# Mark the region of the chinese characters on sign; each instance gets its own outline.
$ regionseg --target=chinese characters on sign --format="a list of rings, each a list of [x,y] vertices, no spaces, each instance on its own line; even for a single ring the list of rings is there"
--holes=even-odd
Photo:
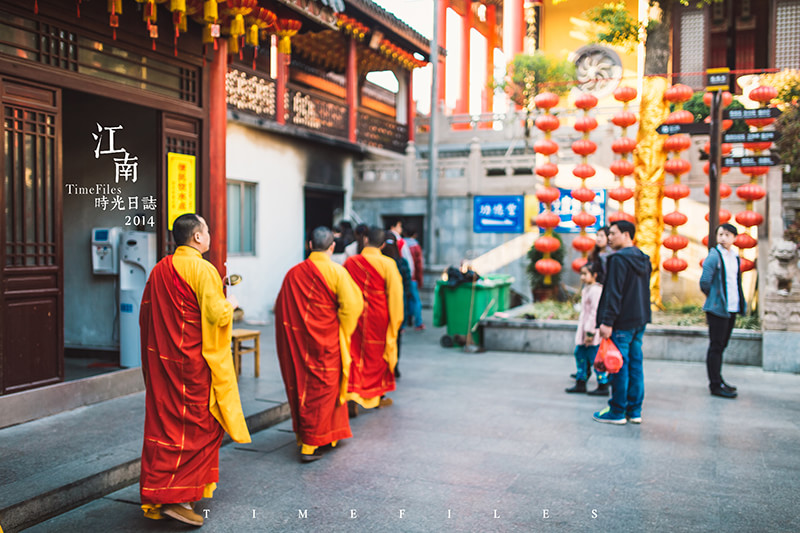
[[[523,196],[478,196],[474,197],[473,229],[475,233],[523,233],[524,211]]]
[[[555,214],[559,215],[561,221],[555,229],[556,233],[580,233],[580,228],[572,220],[573,216],[581,211],[581,203],[571,197],[571,191],[567,189],[563,189],[559,188],[560,198],[551,204],[552,209]],[[587,233],[596,233],[599,229],[605,225],[606,199],[606,191],[603,189],[592,189],[596,194],[593,201],[586,203],[586,211],[590,214],[596,217],[595,224],[586,228]],[[544,204],[540,204],[540,213],[545,210]]]
[[[168,205],[168,229],[172,230],[174,220],[182,214],[195,212],[195,187],[196,183],[195,156],[169,152],[168,157],[167,193]]]

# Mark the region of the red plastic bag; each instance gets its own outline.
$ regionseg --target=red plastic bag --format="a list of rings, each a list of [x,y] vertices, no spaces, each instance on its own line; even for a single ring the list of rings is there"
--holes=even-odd
[[[616,373],[623,367],[623,359],[620,351],[610,338],[605,338],[601,340],[594,363],[595,369],[600,372]]]

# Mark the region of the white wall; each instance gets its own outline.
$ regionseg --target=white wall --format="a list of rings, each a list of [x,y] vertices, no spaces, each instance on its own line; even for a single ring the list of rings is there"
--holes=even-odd
[[[304,188],[307,157],[304,150],[288,139],[229,121],[227,125],[226,169],[228,179],[257,183],[256,220],[256,256],[228,255],[228,272],[242,274],[243,280],[239,285],[229,288],[229,294],[235,298],[245,313],[245,321],[256,322],[271,322],[273,306],[285,274],[290,268],[304,259],[303,242],[304,220]]]

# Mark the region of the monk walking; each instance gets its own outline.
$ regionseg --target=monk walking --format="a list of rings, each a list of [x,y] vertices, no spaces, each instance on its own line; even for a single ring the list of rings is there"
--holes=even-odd
[[[344,266],[364,294],[364,309],[352,338],[351,347],[352,360],[348,393],[348,399],[365,408],[391,405],[391,399],[381,397],[396,388],[394,371],[397,364],[397,335],[404,318],[403,283],[395,261],[381,253],[380,247],[384,244],[384,230],[372,226],[364,237],[364,247],[361,253],[346,260]],[[357,406],[353,404],[353,413],[357,414]]]
[[[293,422],[293,428],[297,436],[302,462],[310,462],[321,458],[319,447],[329,445],[335,446],[339,440],[352,437],[346,405],[347,386],[350,367],[349,343],[363,306],[362,293],[344,269],[330,259],[335,246],[333,234],[327,227],[317,227],[312,233],[309,245],[311,252],[307,259],[289,270],[285,277],[275,305],[277,351]]]
[[[195,214],[185,214],[175,219],[172,232],[178,247],[173,255],[165,257],[152,270],[143,294],[140,315],[142,362],[146,391],[146,409],[140,483],[141,502],[146,517],[156,519],[166,516],[194,526],[201,526],[204,518],[194,511],[192,504],[205,497],[211,497],[219,478],[219,449],[225,431],[238,443],[250,442],[250,436],[243,416],[230,348],[233,306],[225,299],[221,278],[215,267],[200,256],[210,247],[210,235],[205,219]]]

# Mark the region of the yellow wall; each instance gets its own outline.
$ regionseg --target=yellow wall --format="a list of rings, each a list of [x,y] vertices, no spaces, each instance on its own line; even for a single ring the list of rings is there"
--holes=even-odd
[[[545,0],[542,12],[540,47],[543,52],[555,58],[564,59],[584,45],[590,44],[596,32],[585,18],[583,14],[590,9],[604,2],[597,0],[575,0],[559,1],[555,6],[553,0]],[[623,84],[637,87],[637,53],[615,48],[622,61],[623,69]],[[629,11],[634,18],[638,18],[638,0],[625,0]],[[618,103],[612,97],[602,99],[599,105],[613,105]]]

